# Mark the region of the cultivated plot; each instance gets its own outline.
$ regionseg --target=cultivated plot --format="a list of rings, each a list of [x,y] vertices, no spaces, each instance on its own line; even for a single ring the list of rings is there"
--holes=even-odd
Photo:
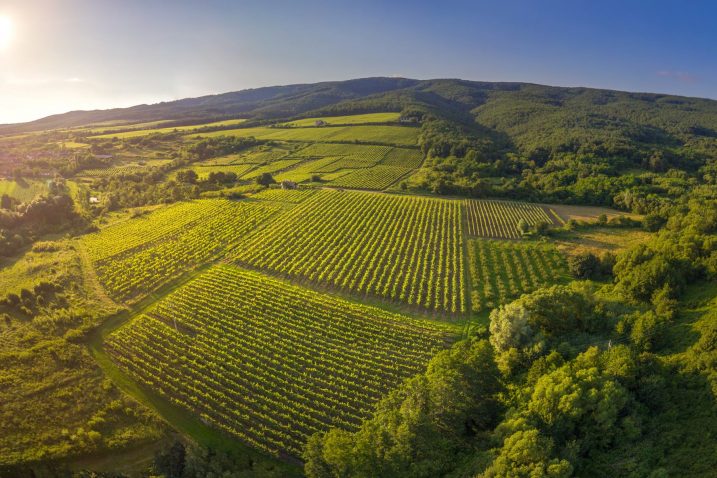
[[[328,285],[356,293],[404,303],[440,313],[463,313],[466,306],[464,283],[463,239],[460,202],[420,197],[328,190],[322,190],[249,237],[236,250],[236,260],[252,267]]]
[[[280,205],[266,201],[232,201],[219,199],[180,203],[140,218],[124,221],[84,238],[83,242],[101,283],[111,297],[122,302],[132,302],[146,296],[158,287],[190,268],[219,257],[241,240],[242,236],[256,227],[280,209]]]
[[[530,225],[541,223],[554,224],[554,219],[544,207],[536,204],[514,201],[492,200],[465,200],[464,204],[466,213],[468,235],[492,238],[517,238],[521,237],[518,225],[521,220],[525,220]]]
[[[469,268],[471,277],[471,308],[475,313],[505,304],[521,295],[542,287],[557,283],[567,277],[567,270],[565,259],[554,245],[542,244],[477,239],[468,241]]]
[[[309,290],[229,265],[220,265],[213,268],[169,295],[147,312],[113,333],[106,341],[106,349],[114,360],[134,378],[208,423],[267,453],[299,457],[310,434],[336,427],[354,431],[370,415],[376,402],[405,379],[423,370],[432,356],[446,345],[451,335],[447,328]]]

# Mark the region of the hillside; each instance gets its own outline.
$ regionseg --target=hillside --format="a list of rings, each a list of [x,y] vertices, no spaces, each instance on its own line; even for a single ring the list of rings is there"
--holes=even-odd
[[[712,182],[713,160],[717,158],[717,101],[658,94],[624,92],[584,88],[562,88],[523,83],[493,83],[446,79],[420,81],[395,78],[367,78],[348,81],[269,87],[122,109],[66,113],[23,124],[2,126],[0,132],[11,133],[99,124],[94,129],[116,131],[129,123],[162,122],[166,131],[181,125],[196,125],[216,120],[240,117],[248,121],[233,126],[239,134],[254,135],[252,127],[288,119],[393,111],[422,120],[418,143],[428,159],[422,171],[407,182],[409,189],[477,197],[502,196],[547,202],[565,202],[611,206],[644,213],[650,203],[662,201],[697,184]]]
[[[1,387],[0,440],[0,477],[77,476],[205,476],[292,477],[386,476],[559,477],[711,477],[717,464],[717,438],[701,431],[717,424],[713,305],[717,299],[717,202],[714,198],[714,101],[521,84],[370,79],[263,89],[125,110],[79,113],[42,120],[50,130],[1,136],[0,229],[0,378]]]

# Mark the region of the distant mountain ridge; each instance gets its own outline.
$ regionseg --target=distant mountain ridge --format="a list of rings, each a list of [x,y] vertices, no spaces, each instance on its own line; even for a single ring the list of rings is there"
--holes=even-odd
[[[712,134],[717,128],[717,101],[661,94],[635,93],[577,87],[555,87],[524,83],[482,82],[452,79],[419,80],[403,78],[376,77],[341,81],[266,87],[132,107],[87,111],[75,111],[50,116],[26,123],[0,126],[0,133],[9,133],[73,127],[110,121],[209,120],[240,116],[259,119],[286,118],[308,114],[353,113],[389,110],[397,111],[412,106],[433,111],[439,114],[470,120],[472,116],[486,116],[486,125],[504,123],[507,108],[517,115],[516,121],[558,110],[568,111],[582,100],[582,111],[587,107],[598,111],[615,102],[640,104],[650,103],[659,109],[714,115],[706,127],[693,120],[697,132]],[[497,106],[500,118],[493,118]],[[611,111],[608,116],[622,116]]]

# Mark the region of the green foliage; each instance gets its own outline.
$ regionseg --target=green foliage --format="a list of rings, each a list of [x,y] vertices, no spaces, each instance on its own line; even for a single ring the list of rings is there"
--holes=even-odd
[[[448,457],[457,453],[466,442],[493,426],[500,410],[497,395],[501,388],[490,345],[485,340],[471,339],[456,344],[450,349],[436,355],[430,362],[426,373],[409,380],[379,403],[373,417],[365,422],[355,434],[333,429],[324,435],[315,435],[308,444],[305,455],[307,476],[314,478],[353,476],[397,476],[430,477],[438,476],[455,466]]]

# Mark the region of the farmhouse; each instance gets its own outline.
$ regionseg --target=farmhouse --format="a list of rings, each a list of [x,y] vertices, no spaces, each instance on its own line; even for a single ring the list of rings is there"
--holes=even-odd
[[[89,203],[92,204],[99,204],[99,202],[100,202],[98,197],[92,196],[93,197],[89,197]]]
[[[285,180],[284,179],[281,183],[281,188],[285,190],[290,190],[297,189],[297,183],[293,181]]]
[[[323,120],[316,120],[314,124],[318,127],[323,126],[325,126],[327,123]]]

